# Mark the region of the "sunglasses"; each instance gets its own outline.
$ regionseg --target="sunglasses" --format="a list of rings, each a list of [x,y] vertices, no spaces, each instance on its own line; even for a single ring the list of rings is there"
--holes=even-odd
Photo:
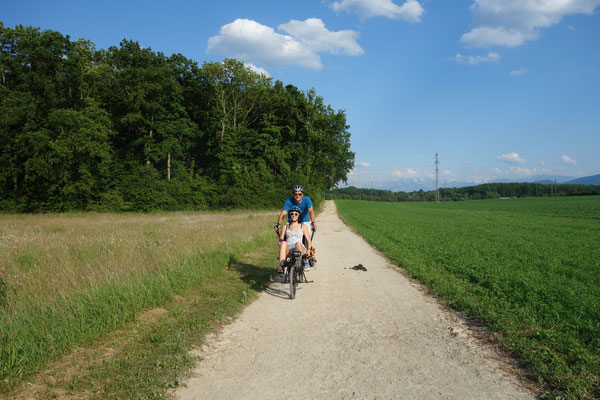
[[[303,193],[294,193],[294,197],[302,197],[303,195]]]
[[[296,212],[290,212],[289,215],[292,216],[299,216],[300,214]]]

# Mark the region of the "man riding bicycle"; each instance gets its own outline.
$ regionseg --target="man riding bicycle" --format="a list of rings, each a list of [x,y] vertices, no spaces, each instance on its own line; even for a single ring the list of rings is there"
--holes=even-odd
[[[279,234],[279,229],[284,218],[286,216],[293,206],[299,207],[301,211],[301,218],[300,222],[306,225],[310,234],[317,229],[315,221],[315,218],[312,201],[310,197],[304,195],[304,188],[300,185],[295,185],[292,189],[293,196],[287,198],[284,204],[277,223],[274,227],[275,231]],[[288,223],[292,220],[288,218]]]

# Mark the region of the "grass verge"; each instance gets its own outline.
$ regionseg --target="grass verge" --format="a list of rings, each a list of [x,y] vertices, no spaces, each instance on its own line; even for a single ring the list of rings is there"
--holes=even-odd
[[[141,312],[167,303],[174,297],[204,282],[218,279],[222,269],[238,256],[265,244],[270,235],[264,234],[253,241],[230,241],[213,249],[185,257],[180,263],[178,267],[166,269],[126,280],[111,282],[90,290],[71,292],[59,295],[56,300],[48,304],[33,303],[29,307],[23,306],[17,312],[0,314],[0,391],[10,391],[22,380],[44,367],[50,361],[58,358],[76,346],[86,346],[105,334],[121,327],[133,320]]]
[[[228,266],[216,264],[209,274],[204,274],[203,278],[188,284],[169,300],[148,311],[138,314],[136,320],[122,326],[120,330],[105,335],[101,341],[78,348],[31,379],[29,383],[7,392],[8,398],[23,399],[33,397],[43,399],[48,398],[159,399],[168,397],[168,391],[179,386],[181,378],[196,360],[189,350],[200,345],[208,332],[227,322],[245,305],[252,301],[268,284],[273,273],[273,245],[269,235],[255,249],[241,258],[228,260]]]

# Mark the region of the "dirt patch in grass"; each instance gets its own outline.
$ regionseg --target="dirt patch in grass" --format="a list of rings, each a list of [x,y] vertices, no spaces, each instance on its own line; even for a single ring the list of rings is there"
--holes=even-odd
[[[141,323],[148,322],[155,322],[160,318],[167,314],[168,312],[166,309],[162,308],[155,308],[142,313],[138,316],[138,321],[143,322]]]

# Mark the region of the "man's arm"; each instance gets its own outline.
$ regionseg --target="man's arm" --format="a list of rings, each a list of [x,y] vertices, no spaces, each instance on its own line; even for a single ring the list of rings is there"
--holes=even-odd
[[[313,209],[311,206],[308,210],[311,223],[311,224],[313,231],[316,231],[317,227],[316,227],[314,210]]]
[[[288,226],[284,225],[283,226],[280,232],[280,238],[279,243],[283,242],[285,239],[285,235],[287,227]]]
[[[312,244],[308,229],[305,224],[301,224],[302,228],[301,227],[304,237],[306,238],[308,254],[310,255],[310,250],[312,246]]]
[[[279,232],[279,227],[280,227],[282,222],[284,218],[287,214],[287,212],[286,210],[282,210],[278,218],[278,222],[277,223],[274,227],[275,231],[278,232]]]

